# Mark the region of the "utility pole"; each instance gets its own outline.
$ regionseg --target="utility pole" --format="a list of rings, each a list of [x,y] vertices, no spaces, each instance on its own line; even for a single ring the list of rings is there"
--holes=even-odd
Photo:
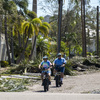
[[[61,29],[62,17],[62,12],[63,0],[58,0],[59,7],[58,14],[58,31],[57,44],[57,53],[59,53],[61,49]]]
[[[99,56],[99,6],[97,6],[97,56]]]
[[[85,0],[81,0],[81,13],[82,19],[81,17],[82,21],[82,56],[85,57],[86,57],[86,36],[85,23]]]

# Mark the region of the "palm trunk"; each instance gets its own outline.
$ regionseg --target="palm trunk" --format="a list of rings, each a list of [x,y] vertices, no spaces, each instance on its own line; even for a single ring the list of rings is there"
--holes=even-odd
[[[23,48],[25,44],[24,41],[24,33],[23,35]]]
[[[13,38],[12,27],[11,30],[11,46],[12,58],[11,62],[14,63],[14,49],[13,42]]]
[[[36,14],[37,12],[37,0],[33,0],[33,4],[32,9]]]
[[[98,57],[100,53],[99,52],[99,6],[97,6],[97,55]]]
[[[30,59],[33,57],[33,59],[36,58],[36,42],[35,43],[35,45],[33,41],[36,41],[33,39],[35,39],[35,36],[33,36],[32,39],[32,47],[33,49],[33,44],[34,46],[34,50],[31,50],[34,52],[30,54],[32,54],[32,55]],[[33,2],[32,11],[34,11],[37,15],[37,0],[33,0]],[[34,57],[33,55],[34,53]]]
[[[81,0],[81,14],[82,26],[82,56],[85,57],[86,57],[86,38],[85,25],[85,0]]]
[[[24,45],[24,49],[21,54],[19,58],[16,63],[18,63],[16,64],[20,63],[20,61],[24,59],[24,54],[28,44],[29,35],[31,34],[28,34],[28,35],[25,46]]]
[[[23,49],[25,45],[24,38],[24,33],[23,35]],[[23,55],[23,59],[25,59],[25,55]]]
[[[0,14],[0,62],[1,60],[1,40],[2,28],[2,16]],[[1,66],[1,61],[0,63],[0,68]]]
[[[21,47],[21,37],[19,31],[18,33],[18,37],[19,43],[19,47]]]
[[[8,44],[8,40],[7,27],[7,22],[6,11],[5,14],[5,20],[4,24],[5,30],[5,34],[6,44],[7,50],[8,60],[9,64],[11,64],[10,57],[10,52]]]
[[[70,57],[70,45],[68,46],[69,48],[69,59]]]
[[[29,60],[31,60],[33,55],[34,49],[35,49],[36,41],[37,36],[35,34],[34,42],[32,47],[31,54],[29,58]]]

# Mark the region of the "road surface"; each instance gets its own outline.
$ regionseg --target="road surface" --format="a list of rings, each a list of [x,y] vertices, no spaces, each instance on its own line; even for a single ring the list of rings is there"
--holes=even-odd
[[[82,93],[80,94],[87,93],[99,93],[100,95],[100,72],[95,72],[97,73],[86,74],[75,76],[65,76],[63,82],[63,86],[61,87],[57,87],[55,86],[55,82],[52,77],[50,88],[48,92],[49,93]],[[30,86],[28,91],[24,91],[26,92],[29,93],[27,92],[32,92],[37,93],[35,92],[39,93],[43,92],[43,86],[41,86],[41,81],[38,81],[37,83],[32,86]]]
[[[96,94],[73,94],[59,93],[25,93],[21,92],[17,93],[19,92],[11,93],[6,93],[8,92],[4,93],[5,92],[1,93],[0,94],[0,100],[100,100],[100,95]]]

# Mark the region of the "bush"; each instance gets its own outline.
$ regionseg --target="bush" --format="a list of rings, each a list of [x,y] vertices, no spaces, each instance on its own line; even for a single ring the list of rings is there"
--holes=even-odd
[[[65,66],[65,70],[64,74],[67,75],[73,75],[72,71],[71,70],[68,66]]]
[[[7,67],[9,63],[6,61],[1,61],[1,67]]]
[[[22,61],[19,65],[17,65],[9,70],[9,71],[6,72],[6,74],[23,74],[25,70],[26,68],[27,70],[27,72],[32,73],[38,73],[39,71],[38,67],[39,63],[39,60],[33,61],[35,62],[30,61],[30,62],[26,60]]]
[[[65,66],[65,73],[63,74],[68,75],[73,75],[71,68],[72,66],[72,64],[69,60]]]
[[[87,56],[92,56],[92,53],[91,52],[87,52]]]
[[[86,58],[83,62],[83,65],[88,65],[86,66],[93,65],[88,59],[87,60]]]

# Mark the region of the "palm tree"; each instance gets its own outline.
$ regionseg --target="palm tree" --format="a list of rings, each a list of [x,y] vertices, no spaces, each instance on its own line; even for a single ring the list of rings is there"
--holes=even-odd
[[[16,8],[15,9],[16,6],[14,2],[9,0],[3,0],[3,5],[4,15],[5,19],[4,17],[4,21],[5,35],[6,42],[7,50],[8,60],[9,64],[11,64],[10,57],[10,53],[9,46],[8,42],[9,44],[8,39],[7,26],[7,18],[9,14],[13,14],[14,13]]]
[[[50,25],[46,22],[41,23],[43,22],[38,18],[34,18],[33,20],[29,22],[30,21],[24,21],[22,26],[23,34],[24,32],[27,36],[27,39],[25,44],[24,49],[21,54],[18,60],[17,59],[17,63],[18,63],[23,59],[25,51],[27,47],[29,37],[32,37],[34,34],[35,32],[35,37],[39,36],[38,35],[38,34],[40,30],[42,34],[43,33],[46,37],[49,32]],[[31,60],[32,54],[33,49],[34,51],[34,46],[35,42],[34,42],[30,57]],[[34,41],[36,41],[36,38],[35,39]]]
[[[68,33],[67,35],[66,33],[66,38],[67,44],[69,48],[69,58],[70,56],[71,46],[72,44],[77,42],[76,39],[76,34],[74,33]]]
[[[21,19],[19,18],[20,16],[21,15],[25,17],[25,13],[27,13],[28,1],[29,0],[13,0],[15,3],[20,9],[19,11],[18,9],[18,13],[19,17],[18,16],[19,20]],[[19,31],[18,33],[19,45],[19,47],[22,47],[21,42],[21,37]]]
[[[17,59],[17,63],[18,63],[23,59],[25,51],[27,47],[29,37],[32,37],[34,34],[35,32],[35,40],[33,41],[36,41],[36,37],[37,37],[39,32],[40,32],[46,36],[47,36],[47,34],[49,33],[50,25],[46,22],[41,23],[43,22],[38,18],[33,19],[31,22],[25,21],[23,22],[22,29],[24,30],[23,33],[25,33],[27,36],[26,45],[25,43],[24,49],[21,54],[18,60]],[[31,59],[33,52],[35,44],[35,42],[34,42],[30,57],[29,59]]]
[[[31,61],[33,53],[35,47],[36,41],[36,39],[40,31],[43,35],[44,33],[44,36],[47,36],[49,32],[50,27],[51,28],[49,23],[45,22],[41,22],[41,19],[39,22],[38,18],[34,18],[36,19],[33,19],[33,24],[35,32],[35,36],[34,43],[32,47],[32,51],[31,52],[29,60],[30,59]]]
[[[20,9],[21,10],[25,11],[26,13],[28,5],[28,0],[13,0],[15,3]]]
[[[47,54],[47,51],[50,50],[49,46],[50,44],[44,40],[47,38],[43,37],[43,39],[41,35],[38,35],[37,40],[36,46],[37,52],[37,54],[38,58],[42,59],[43,55]]]
[[[29,37],[33,36],[34,34],[34,28],[32,22],[24,21],[22,25],[23,34],[24,32],[27,36],[27,39],[23,50],[19,58],[16,63],[18,63],[24,58],[24,54],[28,44],[28,41]]]

